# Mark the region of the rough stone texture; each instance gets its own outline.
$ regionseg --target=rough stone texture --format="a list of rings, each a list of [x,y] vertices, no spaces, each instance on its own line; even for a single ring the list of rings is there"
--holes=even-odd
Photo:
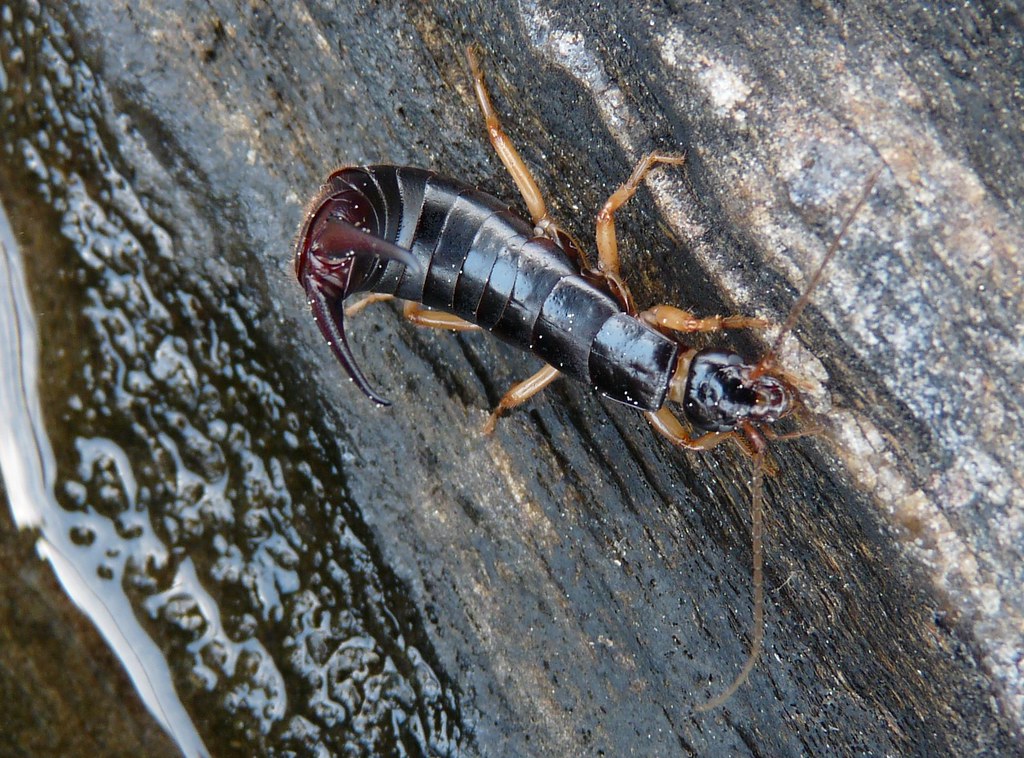
[[[435,663],[456,688],[463,749],[480,754],[1013,754],[1024,708],[1021,676],[1023,393],[1021,358],[1022,34],[1019,11],[1006,7],[790,5],[772,12],[733,3],[728,10],[687,3],[522,3],[505,9],[455,4],[276,4],[273,10],[233,3],[72,3],[63,18],[76,49],[106,87],[133,140],[120,146],[121,169],[174,240],[179,264],[201,272],[214,287],[241,281],[261,343],[286,354],[290,401],[326,409],[321,423],[351,455],[338,461],[381,561],[388,566]],[[482,336],[419,332],[386,306],[353,322],[350,335],[365,370],[395,403],[377,410],[346,382],[320,339],[291,275],[287,251],[304,202],[333,163],[389,162],[429,166],[511,199],[516,195],[486,142],[468,84],[461,50],[471,41],[480,44],[498,107],[560,220],[580,238],[588,238],[595,210],[647,149],[687,150],[685,171],[663,171],[623,214],[624,266],[641,302],[675,302],[701,313],[742,312],[782,320],[872,170],[884,163],[879,185],[784,355],[787,366],[816,385],[808,402],[823,414],[825,434],[773,448],[780,473],[767,482],[767,650],[749,683],[723,709],[701,716],[690,707],[719,691],[743,662],[750,613],[748,461],[731,448],[697,456],[668,449],[633,413],[603,404],[579,386],[555,386],[484,439],[476,431],[507,385],[535,368],[514,351]],[[224,733],[214,708],[204,712],[203,736]],[[761,343],[737,334],[729,343],[756,353]]]

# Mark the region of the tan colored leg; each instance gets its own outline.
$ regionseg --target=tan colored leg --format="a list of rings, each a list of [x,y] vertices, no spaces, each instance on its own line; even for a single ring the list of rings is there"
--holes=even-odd
[[[411,301],[405,301],[403,308],[405,318],[418,326],[455,331],[467,331],[480,330],[479,326],[468,322],[454,315],[441,311],[435,311],[423,308],[421,304]],[[355,302],[345,309],[345,316],[354,316],[372,304],[391,301],[397,299],[393,294],[371,293]]]
[[[363,310],[370,305],[381,302],[385,302],[396,299],[392,294],[372,293],[361,298],[345,308],[345,316],[350,317],[355,315]]]
[[[472,48],[467,48],[466,52],[474,83],[474,90],[487,127],[489,138],[494,149],[518,188],[528,208],[534,224],[540,226],[544,220],[551,223],[540,189],[515,147],[505,133],[491,101],[482,72]]]
[[[611,195],[597,216],[595,237],[599,256],[597,273],[606,281],[609,289],[619,300],[628,313],[637,314],[630,289],[621,275],[614,218],[615,212],[625,204],[635,193],[646,176],[656,165],[663,164],[679,165],[685,161],[685,155],[673,155],[654,152],[647,154],[637,165],[628,180]]]
[[[615,212],[625,204],[635,193],[647,175],[658,164],[681,165],[685,160],[685,155],[675,155],[652,152],[643,157],[625,183],[611,195],[597,216],[596,229],[596,240],[599,257],[598,269],[604,274],[618,278],[620,271],[614,217]]]
[[[504,131],[489,95],[484,77],[473,49],[468,47],[466,52],[474,82],[474,91],[485,120],[491,144],[516,185],[528,208],[533,224],[540,234],[556,242],[577,264],[584,273],[592,269],[582,247],[574,237],[560,227],[547,211],[545,202],[538,186],[529,169]]]
[[[640,319],[647,323],[658,328],[666,329],[682,333],[707,332],[729,329],[760,329],[768,326],[768,322],[763,319],[739,316],[715,316],[704,318],[699,318],[688,312],[671,305],[658,305],[639,314]]]
[[[558,370],[550,366],[546,366],[530,377],[516,384],[503,396],[498,405],[490,415],[482,430],[485,435],[489,435],[494,431],[499,416],[506,411],[523,403],[544,389],[560,376]]]
[[[466,321],[452,314],[442,311],[431,310],[423,308],[421,304],[413,301],[406,301],[403,308],[405,318],[417,326],[434,328],[453,331],[471,331],[480,330],[479,326]]]
[[[676,446],[692,450],[708,450],[728,439],[741,441],[742,437],[735,432],[709,432],[694,438],[686,430],[678,419],[666,406],[657,411],[644,413],[644,415],[655,430]]]

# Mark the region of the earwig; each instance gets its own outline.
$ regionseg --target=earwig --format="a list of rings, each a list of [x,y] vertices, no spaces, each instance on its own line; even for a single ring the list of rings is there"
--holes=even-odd
[[[650,171],[659,164],[681,165],[685,157],[651,152],[640,161],[629,178],[606,202],[596,218],[597,264],[591,267],[581,246],[551,219],[537,184],[501,126],[472,50],[467,52],[477,98],[494,149],[515,182],[530,212],[529,223],[493,196],[423,169],[382,165],[342,168],[332,173],[313,200],[296,243],[295,268],[318,325],[339,363],[364,394],[380,405],[389,405],[362,374],[347,344],[343,320],[372,302],[397,298],[405,301],[405,316],[418,325],[454,330],[483,330],[542,359],[546,366],[505,393],[483,428],[489,434],[500,414],[525,402],[562,375],[586,383],[603,396],[641,411],[653,428],[676,447],[703,451],[731,439],[752,459],[753,622],[749,655],[737,677],[720,695],[694,708],[703,711],[722,705],[747,680],[762,650],[764,630],[763,544],[763,480],[768,440],[799,437],[800,433],[775,434],[769,426],[791,414],[800,404],[794,381],[774,365],[782,338],[793,328],[852,221],[869,196],[880,170],[874,172],[768,352],[754,364],[727,350],[691,348],[680,336],[692,333],[768,326],[762,319],[737,316],[701,318],[672,305],[659,305],[640,312],[620,270],[614,215],[633,196]],[[345,310],[344,299],[359,292],[373,293]],[[679,405],[693,435],[667,405]]]

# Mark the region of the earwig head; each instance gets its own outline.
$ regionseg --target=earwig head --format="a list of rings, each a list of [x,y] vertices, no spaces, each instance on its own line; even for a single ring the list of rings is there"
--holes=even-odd
[[[789,383],[778,377],[758,370],[760,365],[747,363],[738,355],[728,351],[707,350],[691,355],[685,377],[677,376],[673,381],[671,399],[683,406],[685,417],[697,429],[714,432],[727,432],[741,427],[746,428],[746,423],[760,424],[773,423],[791,412],[796,402],[795,391]]]
[[[364,230],[365,216],[352,212],[359,207],[346,192],[331,192],[328,184],[316,200],[300,232],[296,247],[296,275],[305,290],[317,324],[335,356],[348,375],[369,398],[380,405],[389,405],[388,401],[373,390],[359,368],[348,346],[344,328],[344,299],[350,294],[370,286],[383,270],[388,261],[393,260],[416,269],[419,264],[409,252]]]

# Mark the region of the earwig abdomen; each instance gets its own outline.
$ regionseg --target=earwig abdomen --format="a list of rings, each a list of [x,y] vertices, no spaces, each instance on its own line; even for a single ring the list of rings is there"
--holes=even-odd
[[[348,277],[343,284],[335,273],[330,280],[331,297],[343,299],[356,292],[371,291],[393,295],[452,313],[489,331],[507,343],[529,351],[564,374],[589,385],[608,398],[647,412],[662,407],[676,364],[679,344],[632,316],[610,294],[585,280],[564,250],[550,238],[538,236],[532,226],[491,195],[425,170],[388,165],[341,169],[330,176],[316,199],[299,239],[297,261],[299,277],[309,290],[324,287],[316,278],[331,267],[344,269]],[[378,240],[408,252],[411,261],[396,254],[381,257]],[[346,370],[359,382],[358,368],[339,357]],[[337,331],[343,334],[340,306],[333,308]],[[366,234],[353,236],[344,229],[354,226]],[[312,226],[320,230],[314,240]]]

